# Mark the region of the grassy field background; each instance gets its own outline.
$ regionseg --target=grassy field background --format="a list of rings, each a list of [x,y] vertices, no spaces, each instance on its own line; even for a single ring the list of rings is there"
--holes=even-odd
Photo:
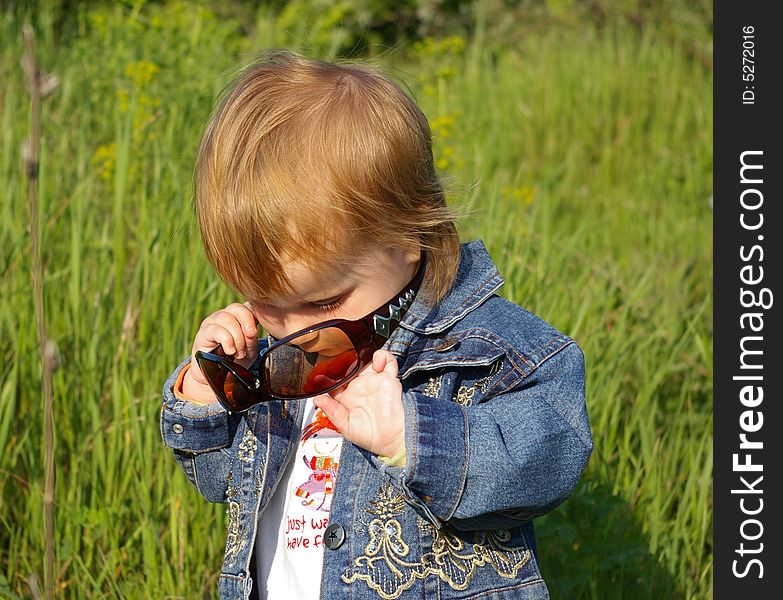
[[[537,523],[543,572],[554,598],[711,598],[712,587],[712,366],[712,83],[709,26],[701,28],[683,11],[677,19],[600,21],[583,14],[568,16],[552,2],[528,21],[480,11],[472,15],[476,27],[387,48],[371,45],[363,54],[409,88],[432,123],[437,164],[449,181],[450,202],[474,211],[460,226],[463,239],[482,238],[508,281],[501,293],[574,337],[586,351],[588,403],[596,448],[575,496]],[[45,101],[40,181],[46,315],[49,334],[59,347],[63,366],[55,373],[57,597],[67,598],[214,598],[225,538],[224,506],[203,502],[163,447],[158,429],[160,389],[167,374],[187,352],[202,317],[234,298],[216,279],[204,259],[190,203],[194,150],[219,90],[260,48],[283,47],[329,58],[346,42],[334,32],[308,30],[309,20],[285,16],[299,27],[280,27],[280,17],[263,10],[237,17],[216,14],[206,3],[171,2],[76,5],[67,30],[58,29],[58,13],[41,3],[34,21],[40,66],[58,75],[60,87]],[[31,597],[28,579],[33,574],[42,586],[44,535],[41,373],[30,280],[30,218],[19,147],[29,132],[29,102],[20,65],[22,10],[10,3],[0,14],[0,276],[0,598]]]

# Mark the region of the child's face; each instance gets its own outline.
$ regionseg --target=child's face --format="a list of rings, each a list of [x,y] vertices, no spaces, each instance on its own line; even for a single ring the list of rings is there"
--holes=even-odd
[[[415,275],[419,261],[420,250],[379,249],[358,258],[353,263],[336,266],[325,265],[323,269],[310,269],[297,262],[284,263],[284,270],[290,280],[295,292],[285,296],[279,296],[260,302],[249,299],[252,312],[266,332],[278,339],[297,331],[330,319],[359,319],[388,301],[404,287]],[[323,354],[328,354],[320,349],[334,346],[334,352],[341,352],[337,342],[318,338],[334,330],[324,330],[322,334],[314,331],[312,340],[299,338],[300,346],[307,351],[317,348]]]

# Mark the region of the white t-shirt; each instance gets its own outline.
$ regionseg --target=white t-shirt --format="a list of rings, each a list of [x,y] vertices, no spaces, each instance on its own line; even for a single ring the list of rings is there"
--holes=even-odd
[[[343,438],[322,411],[314,406],[312,399],[306,399],[302,430],[302,436],[294,458],[287,467],[277,488],[260,518],[256,542],[257,574],[256,581],[261,599],[314,600],[319,599],[323,556],[323,533],[327,526]]]

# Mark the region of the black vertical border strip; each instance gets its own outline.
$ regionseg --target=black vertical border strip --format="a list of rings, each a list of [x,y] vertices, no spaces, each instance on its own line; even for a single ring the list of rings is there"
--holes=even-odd
[[[780,599],[783,568],[779,563],[781,536],[783,429],[781,372],[783,367],[776,350],[781,338],[782,271],[780,261],[783,242],[781,141],[783,101],[780,91],[783,72],[783,27],[777,2],[714,0],[714,189],[713,208],[714,258],[713,366],[714,370],[713,571],[714,598]],[[753,26],[753,69],[754,81],[743,81],[743,45],[743,27]],[[740,391],[749,384],[763,389],[763,400],[755,408],[742,405]],[[741,154],[746,151],[760,151],[764,154],[746,155],[745,163],[763,164],[763,170],[746,170],[746,179],[763,178],[763,183],[741,183]],[[745,301],[752,300],[749,291],[759,299],[767,288],[773,299],[769,307],[742,307],[742,290],[746,290]],[[762,365],[758,370],[741,369],[741,339],[745,338],[745,349],[762,350],[763,354],[745,355],[745,364]],[[760,313],[763,329],[754,332],[743,313]],[[762,467],[763,471],[734,471],[734,454],[739,464],[749,461]],[[749,440],[764,443],[761,449],[740,449],[740,435],[744,432]],[[757,279],[763,270],[763,280],[752,286],[742,280],[741,269],[750,265],[745,278]],[[763,214],[763,225],[754,231],[741,227],[742,214],[747,224],[755,224]],[[762,203],[755,210],[742,206],[742,192],[751,188],[758,191],[746,194],[746,204]],[[735,380],[735,376],[762,375],[763,381]],[[745,414],[745,423],[755,429],[763,419],[760,430],[746,433],[740,421]],[[743,92],[753,91],[754,104],[743,104]]]

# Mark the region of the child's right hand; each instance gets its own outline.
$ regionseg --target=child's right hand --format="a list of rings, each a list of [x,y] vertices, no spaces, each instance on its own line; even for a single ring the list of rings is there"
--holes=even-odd
[[[184,376],[182,393],[188,397],[201,402],[213,402],[217,400],[195,359],[196,351],[211,351],[220,344],[225,354],[244,366],[249,367],[256,359],[258,352],[258,328],[255,316],[246,304],[233,303],[222,309],[213,313],[203,320],[194,340],[190,367]]]

